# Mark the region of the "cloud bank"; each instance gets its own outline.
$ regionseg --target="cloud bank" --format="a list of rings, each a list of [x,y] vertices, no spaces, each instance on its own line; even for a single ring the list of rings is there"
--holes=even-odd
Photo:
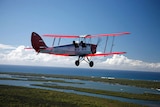
[[[10,45],[8,45],[0,44],[0,49],[14,49],[16,48]]]
[[[24,49],[25,47],[26,46],[21,46],[15,47],[8,45],[0,44],[0,64],[5,64],[24,65],[40,66],[44,66],[63,67],[76,67],[74,63],[77,58],[78,57],[67,57],[44,54],[41,54],[41,53],[37,55],[37,53],[33,50],[28,50]],[[160,63],[154,63],[144,62],[140,60],[138,60],[130,59],[123,55],[114,55],[111,57],[96,57],[91,59],[95,62],[94,68],[109,69],[131,70],[146,71],[159,71],[160,73]],[[86,62],[82,62],[79,67],[85,68],[89,68],[89,66]]]
[[[104,64],[108,66],[109,67],[116,69],[130,70],[134,70],[147,71],[145,70],[150,71],[160,71],[160,63],[154,63],[144,62],[140,60],[138,60],[130,59],[126,57],[123,55],[113,55],[113,57],[111,58],[109,58],[102,62],[103,64],[104,66]]]

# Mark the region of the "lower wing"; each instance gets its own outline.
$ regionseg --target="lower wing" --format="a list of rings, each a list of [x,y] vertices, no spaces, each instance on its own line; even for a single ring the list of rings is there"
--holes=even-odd
[[[125,54],[127,52],[109,52],[111,53],[106,53],[94,54],[89,54],[85,56],[107,56],[117,54],[117,55],[120,54]]]

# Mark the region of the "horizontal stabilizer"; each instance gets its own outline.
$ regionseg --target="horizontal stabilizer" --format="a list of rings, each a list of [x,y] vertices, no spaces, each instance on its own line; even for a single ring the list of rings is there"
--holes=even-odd
[[[34,49],[32,47],[28,47],[23,49],[29,49],[27,50]]]

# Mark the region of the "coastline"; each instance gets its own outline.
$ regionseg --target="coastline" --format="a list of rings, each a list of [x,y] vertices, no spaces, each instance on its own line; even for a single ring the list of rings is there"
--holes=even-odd
[[[21,77],[26,76],[33,76],[46,77],[57,78],[72,79],[76,79],[90,81],[101,82],[113,84],[117,84],[126,85],[145,88],[150,88],[154,89],[159,90],[160,86],[160,81],[156,81],[140,80],[127,79],[121,78],[105,77],[106,78],[102,77],[96,77],[90,76],[92,77],[82,76],[73,76],[65,75],[49,74],[42,74],[32,73],[28,73],[12,72],[1,72],[0,70],[0,74],[5,74],[16,75],[20,75]],[[39,81],[43,81],[45,80],[41,80]],[[37,79],[36,81],[38,81]],[[111,78],[113,79],[110,79]]]

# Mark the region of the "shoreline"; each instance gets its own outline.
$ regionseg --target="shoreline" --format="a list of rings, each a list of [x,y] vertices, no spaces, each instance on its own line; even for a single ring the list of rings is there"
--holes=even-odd
[[[84,76],[78,76],[64,75],[50,74],[46,74],[30,73],[25,73],[21,72],[23,73],[17,72],[1,72],[0,70],[0,74],[4,74],[19,75],[23,77],[24,76],[35,76],[46,77],[57,78],[72,79],[76,79],[89,81],[100,82],[108,83],[113,84],[118,84],[132,86],[144,88],[147,88],[159,90],[160,86],[160,81],[156,81],[154,80],[155,81],[145,80],[140,80],[120,78],[104,77],[106,78],[102,77],[97,77],[93,76],[95,77],[91,76],[92,77]]]

